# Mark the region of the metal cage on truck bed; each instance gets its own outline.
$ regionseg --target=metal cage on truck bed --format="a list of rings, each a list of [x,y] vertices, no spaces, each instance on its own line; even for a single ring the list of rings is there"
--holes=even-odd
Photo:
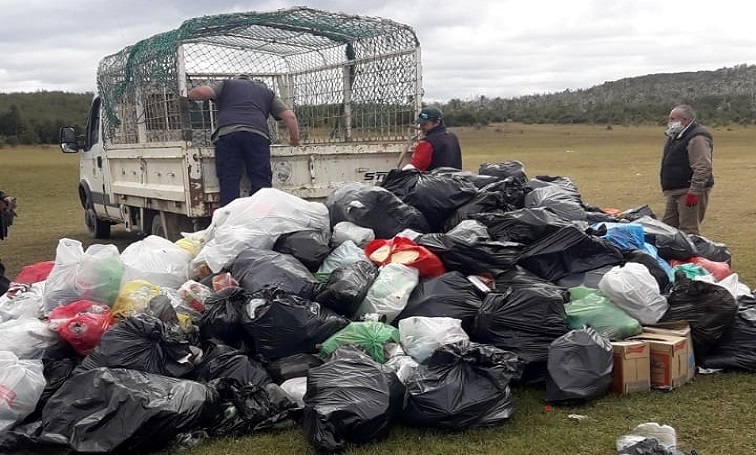
[[[414,119],[422,104],[420,45],[414,31],[408,26],[384,19],[357,16],[299,7],[271,12],[230,13],[187,20],[177,29],[148,38],[103,59],[99,65],[97,83],[102,102],[103,139],[109,144],[149,144],[188,141],[195,147],[209,147],[215,120],[214,102],[181,103],[182,98],[195,86],[222,80],[243,73],[267,83],[298,116],[303,146],[405,142],[412,136]],[[282,144],[277,123],[271,120],[270,128],[273,144]]]

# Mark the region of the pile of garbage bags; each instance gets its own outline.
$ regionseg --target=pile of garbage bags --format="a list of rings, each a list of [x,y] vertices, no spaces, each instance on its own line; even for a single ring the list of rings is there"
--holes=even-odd
[[[59,449],[81,452],[148,451],[196,444],[209,437],[246,435],[273,427],[299,424],[307,440],[319,450],[333,452],[386,437],[395,424],[450,430],[502,424],[515,414],[512,386],[542,385],[547,403],[581,404],[607,393],[612,373],[612,341],[636,335],[643,325],[667,321],[688,321],[698,364],[708,368],[756,371],[756,297],[730,268],[731,256],[725,245],[683,233],[657,220],[647,206],[609,214],[584,202],[575,184],[564,176],[528,178],[520,161],[481,165],[478,174],[454,169],[392,171],[378,187],[354,182],[338,188],[322,203],[306,201],[275,189],[264,189],[215,211],[210,227],[174,242],[151,235],[119,251],[115,246],[95,244],[86,249],[76,240],[60,239],[54,261],[27,265],[0,301],[0,451],[21,453]]]

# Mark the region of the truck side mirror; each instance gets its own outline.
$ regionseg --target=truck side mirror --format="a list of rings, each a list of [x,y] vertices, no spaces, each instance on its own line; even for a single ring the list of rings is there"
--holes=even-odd
[[[81,148],[76,133],[75,128],[71,126],[65,126],[60,128],[60,145],[62,153],[77,153]]]

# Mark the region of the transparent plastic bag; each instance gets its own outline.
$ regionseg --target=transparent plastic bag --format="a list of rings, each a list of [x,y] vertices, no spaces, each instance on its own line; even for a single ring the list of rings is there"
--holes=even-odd
[[[59,241],[56,251],[55,264],[46,281],[44,296],[44,313],[49,314],[55,307],[84,299],[112,306],[118,295],[124,270],[124,265],[116,245],[108,245],[94,244],[84,250],[80,241],[64,238]]]
[[[333,250],[325,259],[319,268],[316,274],[329,274],[338,268],[346,266],[358,261],[367,261],[368,259],[363,249],[359,247],[351,240],[347,240],[338,247]]]
[[[189,265],[193,257],[187,250],[164,238],[156,235],[150,235],[142,240],[133,243],[126,247],[120,255],[125,267],[122,282],[125,283],[136,280],[144,280],[158,286],[177,288],[187,281],[189,273]]]
[[[647,422],[636,426],[629,434],[624,435],[617,439],[616,446],[618,452],[639,442],[645,439],[655,439],[666,449],[672,450],[676,449],[677,442],[676,439],[676,432],[674,428],[668,425],[661,425],[655,422]]]
[[[378,276],[370,288],[365,298],[355,314],[355,318],[371,313],[375,313],[386,316],[386,323],[390,324],[405,307],[412,292],[419,282],[419,271],[415,268],[395,263],[391,263],[381,268]]]
[[[469,341],[469,337],[462,328],[461,320],[447,317],[423,317],[417,316],[403,319],[398,323],[400,342],[404,349],[416,362],[421,363],[433,353],[440,346],[461,341]]]
[[[142,280],[133,280],[125,283],[115,303],[112,308],[113,317],[117,320],[119,320],[135,314],[144,312],[149,306],[150,300],[160,294],[160,288],[149,282]]]
[[[375,234],[372,229],[360,226],[357,225],[348,221],[342,221],[335,224],[333,228],[332,240],[332,244],[336,246],[340,245],[349,239],[358,246],[363,247],[369,242],[375,239]]]

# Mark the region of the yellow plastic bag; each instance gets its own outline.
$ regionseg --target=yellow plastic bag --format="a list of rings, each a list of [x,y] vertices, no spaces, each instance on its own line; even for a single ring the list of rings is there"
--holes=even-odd
[[[160,294],[160,289],[156,286],[144,280],[134,280],[125,283],[119,293],[115,303],[112,308],[112,312],[115,319],[118,320],[125,318],[134,314],[144,312],[148,307],[151,299]]]

